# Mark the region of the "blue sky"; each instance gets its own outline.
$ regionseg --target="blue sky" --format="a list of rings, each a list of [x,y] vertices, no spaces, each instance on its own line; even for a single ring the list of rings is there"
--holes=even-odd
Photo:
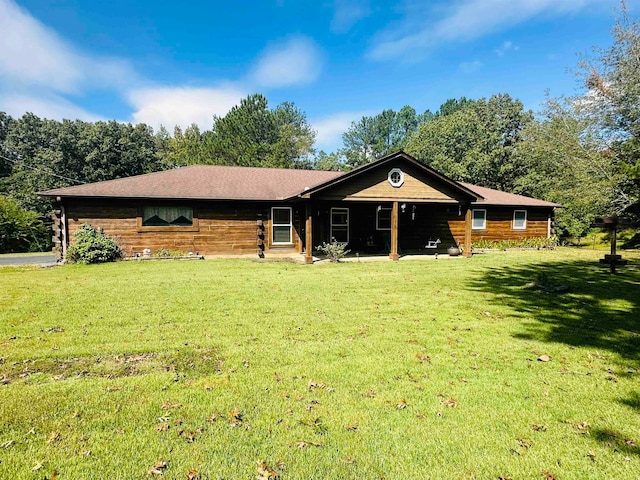
[[[28,111],[47,118],[115,119],[171,128],[195,123],[210,129],[212,114],[223,115],[249,93],[262,92],[273,106],[290,100],[305,112],[318,134],[316,147],[331,151],[341,146],[341,133],[356,119],[389,108],[398,109],[408,104],[420,111],[437,109],[447,98],[489,96],[495,93],[508,93],[535,111],[541,106],[547,90],[554,96],[574,94],[581,88],[573,72],[580,53],[588,54],[592,46],[607,47],[611,42],[610,30],[620,3],[616,0],[453,0],[377,2],[370,0],[240,0],[229,2],[192,0],[187,2],[116,0],[0,0],[0,110],[17,117]],[[637,13],[639,0],[626,1],[632,16]]]

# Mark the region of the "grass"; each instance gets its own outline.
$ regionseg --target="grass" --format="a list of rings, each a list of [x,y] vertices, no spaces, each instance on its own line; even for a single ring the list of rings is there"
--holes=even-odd
[[[614,277],[596,264],[601,252],[561,248],[551,252],[505,252],[464,258],[421,261],[303,265],[236,260],[193,262],[123,262],[105,265],[48,268],[20,267],[0,268],[0,477],[16,479],[48,478],[73,479],[189,478],[214,479],[281,478],[285,479],[370,478],[403,479],[579,478],[635,478],[640,470],[640,255],[624,252],[633,261]]]

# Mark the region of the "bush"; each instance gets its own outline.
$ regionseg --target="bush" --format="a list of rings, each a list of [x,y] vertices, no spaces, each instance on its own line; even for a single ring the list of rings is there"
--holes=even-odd
[[[21,207],[18,202],[10,198],[0,196],[0,253],[20,252],[31,251],[41,251],[47,248],[50,248],[45,239],[48,233],[48,229],[40,219],[37,212],[27,210]]]
[[[188,256],[188,253],[180,250],[174,250],[163,248],[154,251],[151,256],[161,258],[172,258],[183,257]]]
[[[70,246],[67,252],[67,260],[72,263],[95,264],[95,263],[112,262],[122,258],[123,253],[120,247],[115,240],[104,234],[102,228],[95,229],[91,224],[83,224],[74,236],[75,240],[74,244]]]
[[[472,243],[472,249],[497,249],[501,250],[514,249],[555,249],[558,245],[558,241],[557,237],[553,236],[551,238],[543,237],[522,238],[518,240],[503,240],[499,241],[487,240],[479,240]]]
[[[323,242],[323,244],[317,247],[317,250],[324,254],[330,261],[334,262],[338,262],[351,250],[346,250],[347,243],[341,243],[334,241],[330,243]]]

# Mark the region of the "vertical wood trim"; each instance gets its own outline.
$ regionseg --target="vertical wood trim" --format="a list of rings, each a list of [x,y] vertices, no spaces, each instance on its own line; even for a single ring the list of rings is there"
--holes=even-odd
[[[465,232],[464,239],[463,256],[468,257],[472,257],[471,246],[472,220],[472,209],[468,205],[465,214]]]
[[[305,236],[305,263],[309,264],[313,263],[313,258],[312,254],[313,250],[312,241],[312,226],[313,220],[312,207],[309,202],[306,206]]]
[[[552,226],[552,214],[550,213],[548,214],[547,229],[547,238],[549,239],[551,238]]]
[[[398,249],[398,201],[394,201],[393,203],[391,215],[391,251],[388,257],[392,260],[399,260]]]

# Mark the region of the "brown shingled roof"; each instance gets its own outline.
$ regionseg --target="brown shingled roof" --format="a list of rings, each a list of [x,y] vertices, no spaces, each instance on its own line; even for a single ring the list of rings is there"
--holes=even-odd
[[[46,196],[77,197],[155,198],[225,200],[282,200],[296,195],[307,189],[344,174],[339,172],[249,167],[195,165],[186,167],[130,177],[45,191],[41,194]]]
[[[555,203],[537,199],[521,195],[514,194],[479,186],[463,182],[460,183],[484,198],[472,203],[476,205],[513,206],[534,207],[559,207],[562,205]]]
[[[252,167],[218,166],[195,165],[170,170],[106,181],[50,190],[40,193],[45,196],[56,197],[153,198],[161,199],[244,200],[280,201],[294,197],[316,187],[322,188],[325,184],[342,176],[351,177],[360,174],[366,175],[367,169],[363,168],[348,173],[311,170],[283,169]],[[461,182],[458,184],[482,197],[472,204],[479,205],[538,207],[560,207],[554,203]]]

